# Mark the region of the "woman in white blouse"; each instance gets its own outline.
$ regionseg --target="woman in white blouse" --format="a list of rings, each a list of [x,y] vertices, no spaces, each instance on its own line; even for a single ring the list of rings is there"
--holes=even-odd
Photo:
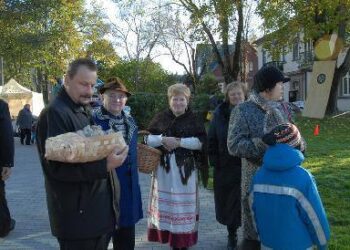
[[[169,109],[158,113],[152,120],[148,129],[152,133],[144,139],[148,145],[160,149],[163,153],[160,164],[157,169],[153,174],[148,212],[149,216],[148,221],[148,240],[163,243],[168,243],[174,249],[186,249],[196,244],[198,237],[199,201],[198,200],[198,176],[197,172],[199,169],[204,185],[206,186],[208,168],[206,150],[206,131],[203,123],[191,110],[188,106],[191,92],[188,87],[182,84],[174,84],[168,88],[168,93]]]

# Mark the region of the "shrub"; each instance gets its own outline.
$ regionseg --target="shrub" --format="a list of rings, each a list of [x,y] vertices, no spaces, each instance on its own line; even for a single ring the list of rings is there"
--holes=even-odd
[[[131,114],[135,119],[140,129],[144,129],[148,126],[150,121],[156,113],[168,108],[168,102],[166,94],[149,93],[134,93],[129,99],[127,105],[131,106]],[[203,94],[193,96],[190,102],[190,105],[194,112],[198,114],[200,118],[205,119],[207,113],[209,109],[209,95]]]

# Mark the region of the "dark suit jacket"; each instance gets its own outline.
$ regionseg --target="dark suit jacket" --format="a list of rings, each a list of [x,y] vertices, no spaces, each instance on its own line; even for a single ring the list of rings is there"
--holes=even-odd
[[[14,163],[14,147],[13,130],[8,104],[4,101],[0,99],[0,171],[2,167],[12,167]]]
[[[48,107],[43,110],[39,117],[37,128],[37,144],[41,162],[45,178],[45,184],[47,196],[47,202],[51,228],[53,235],[62,239],[85,239],[97,237],[112,231],[115,223],[112,202],[112,191],[108,177],[106,159],[85,163],[68,163],[53,161],[49,161],[45,159],[45,140],[49,137],[53,137],[64,133],[77,131],[92,123],[91,116],[84,106],[75,104],[70,98],[63,88],[58,95]]]

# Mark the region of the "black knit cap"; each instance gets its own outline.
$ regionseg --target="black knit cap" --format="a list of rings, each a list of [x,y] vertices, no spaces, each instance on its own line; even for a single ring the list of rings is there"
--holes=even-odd
[[[266,90],[270,90],[274,88],[278,82],[282,82],[284,83],[290,81],[290,78],[284,76],[282,72],[280,70],[273,66],[264,66],[255,74],[254,79],[253,89],[257,91],[258,93],[262,92]]]

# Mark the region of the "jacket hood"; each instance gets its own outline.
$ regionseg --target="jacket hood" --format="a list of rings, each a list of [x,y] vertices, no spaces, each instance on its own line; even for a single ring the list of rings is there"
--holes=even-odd
[[[300,166],[301,164],[304,160],[304,155],[298,150],[286,144],[277,144],[269,147],[266,152],[263,158],[263,166],[261,167],[274,171],[283,171],[289,169],[293,167]]]

